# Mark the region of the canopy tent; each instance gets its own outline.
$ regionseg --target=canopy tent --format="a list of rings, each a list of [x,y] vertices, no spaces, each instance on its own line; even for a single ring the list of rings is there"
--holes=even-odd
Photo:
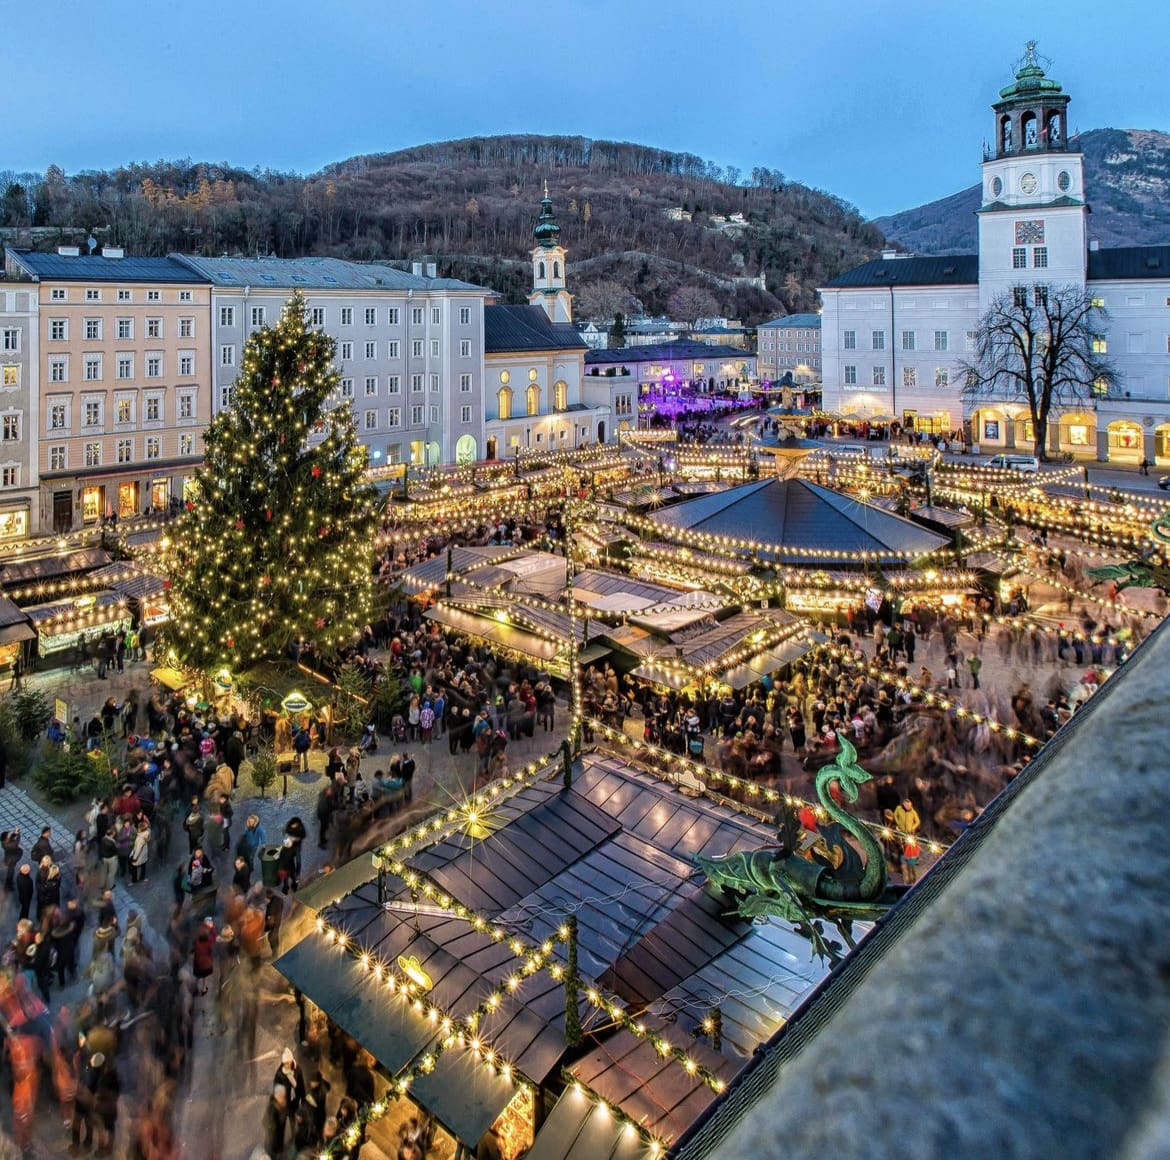
[[[555,658],[561,647],[558,642],[546,639],[500,620],[478,615],[443,603],[425,611],[425,617],[454,630],[534,659],[547,662]]]
[[[0,597],[0,644],[15,644],[35,639],[37,634],[27,615],[12,601],[5,597]]]
[[[806,654],[816,645],[816,641],[809,636],[804,636],[797,640],[787,641],[776,647],[768,650],[723,673],[720,678],[721,682],[738,691],[758,681],[765,676],[770,676],[788,664]]]
[[[431,1111],[452,1135],[472,1145],[477,1143],[516,1094],[514,1084],[493,1069],[484,1067],[480,1059],[469,1049],[444,1051],[432,1072],[421,1074],[412,1084],[411,1097]]]
[[[3,564],[0,579],[7,588],[37,580],[53,578],[97,568],[110,562],[110,557],[102,548],[88,548],[72,552],[27,560],[14,561]]]
[[[153,669],[150,674],[152,680],[156,681],[159,685],[171,692],[178,692],[192,683],[192,679],[178,669],[164,666]]]
[[[630,1130],[606,1109],[602,1109],[581,1090],[571,1087],[564,1092],[541,1128],[524,1160],[648,1160],[657,1155],[638,1132]]]

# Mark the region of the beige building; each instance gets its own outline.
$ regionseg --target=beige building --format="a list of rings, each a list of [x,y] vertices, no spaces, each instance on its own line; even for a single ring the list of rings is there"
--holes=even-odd
[[[28,434],[40,493],[31,516],[37,532],[59,534],[113,515],[123,518],[177,505],[203,457],[202,433],[211,417],[210,397],[211,287],[205,276],[169,258],[126,258],[121,250],[107,248],[99,255],[81,255],[76,248],[63,247],[55,254],[5,250],[6,279],[36,285],[37,366],[33,373],[39,388]]]

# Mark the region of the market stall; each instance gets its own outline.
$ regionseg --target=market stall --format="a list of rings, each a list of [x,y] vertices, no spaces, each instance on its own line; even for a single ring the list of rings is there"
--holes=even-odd
[[[133,621],[131,609],[124,598],[112,591],[101,591],[95,594],[78,597],[70,601],[32,607],[24,610],[37,632],[37,654],[42,658],[72,649],[79,650],[78,655],[84,655],[87,649],[97,644],[102,636],[129,629]]]

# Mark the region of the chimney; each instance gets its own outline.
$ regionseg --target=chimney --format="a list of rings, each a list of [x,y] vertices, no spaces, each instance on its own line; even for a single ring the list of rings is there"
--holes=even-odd
[[[80,256],[80,248],[77,246],[59,246],[57,251],[59,256],[68,257],[76,257]]]
[[[437,278],[437,264],[434,262],[428,262],[426,265],[426,276],[429,278]]]
[[[122,259],[125,255],[124,249],[120,247],[103,247],[101,253],[101,257],[112,259]]]
[[[413,261],[411,267],[411,274],[417,277],[421,277],[423,272],[423,265],[421,261]]]
[[[1100,248],[1100,240],[1094,237],[1089,239],[1089,250],[1092,252],[1097,252]]]

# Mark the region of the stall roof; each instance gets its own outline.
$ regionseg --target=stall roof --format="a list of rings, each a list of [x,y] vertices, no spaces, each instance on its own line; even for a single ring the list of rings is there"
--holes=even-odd
[[[437,555],[410,567],[392,578],[417,592],[437,587],[444,583],[447,573],[447,551],[441,551]],[[496,564],[520,552],[520,548],[505,546],[455,547],[451,554],[451,571],[457,575],[488,564]]]
[[[491,1068],[487,1068],[469,1049],[455,1050],[447,1049],[439,1058],[433,1071],[419,1076],[411,1084],[411,1096],[433,1112],[444,1126],[459,1139],[475,1146],[517,1092],[514,1084]]]
[[[116,562],[98,570],[91,574],[91,578],[107,584],[109,588],[125,598],[142,600],[157,596],[167,589],[164,578],[148,571],[137,564],[122,562]]]
[[[88,610],[71,601],[28,607],[25,611],[31,621],[38,625],[57,619],[74,619],[85,616]],[[93,607],[105,607],[122,603],[122,598],[116,593],[109,591],[102,591],[92,595],[93,599]]]
[[[95,569],[110,562],[110,556],[102,548],[88,548],[64,554],[35,559],[9,562],[3,565],[2,580],[5,585],[13,585]]]
[[[558,642],[544,639],[532,633],[494,619],[477,615],[442,603],[429,609],[423,614],[428,618],[464,634],[482,639],[545,662],[554,658],[559,650]]]
[[[618,1118],[603,1110],[582,1091],[569,1088],[562,1095],[537,1134],[533,1145],[524,1160],[649,1160],[653,1153],[640,1134],[627,1128]]]
[[[0,597],[0,644],[11,644],[36,638],[36,632],[25,613],[12,601],[5,597]]]
[[[737,690],[747,687],[765,676],[769,676],[793,661],[804,655],[814,647],[817,641],[810,637],[803,636],[799,639],[784,642],[723,673],[720,678],[722,682]]]
[[[947,540],[906,519],[807,480],[799,479],[768,479],[732,488],[721,493],[690,500],[650,514],[649,518],[660,525],[712,535],[751,540],[778,547],[778,551],[762,553],[790,563],[811,563],[805,552],[822,550],[840,553],[868,552],[880,559],[896,560],[946,547]]]
[[[168,690],[173,692],[181,690],[191,683],[191,679],[179,669],[168,667],[159,667],[152,670],[150,674],[151,678]]]

